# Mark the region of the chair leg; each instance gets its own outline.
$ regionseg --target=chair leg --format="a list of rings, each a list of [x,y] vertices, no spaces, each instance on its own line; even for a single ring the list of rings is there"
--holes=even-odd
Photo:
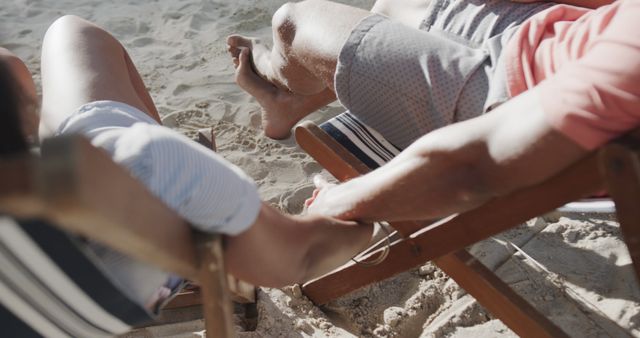
[[[622,144],[618,144],[614,143],[606,146],[600,152],[600,167],[605,179],[605,184],[611,196],[615,203],[617,216],[621,229],[622,233],[630,254],[636,274],[637,281],[640,283],[640,168],[640,158],[637,152]]]
[[[198,253],[201,260],[200,273],[200,284],[201,290],[206,332],[211,336],[229,338],[235,337],[235,332],[232,314],[231,301],[227,287],[227,276],[224,268],[224,264],[222,242],[222,237],[218,235],[209,235],[199,234]]]
[[[224,265],[224,260],[222,242],[222,236],[218,235],[211,235],[199,234],[198,239],[198,256],[200,259],[200,285],[206,332],[211,336],[228,338],[235,337],[235,330],[233,322],[233,314],[231,304],[231,298],[228,285],[228,277]],[[206,128],[198,131],[198,142],[216,152],[215,137],[212,128]],[[242,296],[238,296],[239,300],[245,300]],[[251,291],[246,294],[254,295]]]

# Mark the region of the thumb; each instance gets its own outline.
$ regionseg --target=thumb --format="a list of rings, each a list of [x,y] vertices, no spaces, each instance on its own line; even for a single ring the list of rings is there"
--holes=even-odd
[[[319,175],[315,175],[313,178],[313,182],[316,188],[318,189],[322,189],[327,187],[331,185],[328,181],[321,176]]]
[[[240,51],[239,55],[238,56],[238,60],[237,71],[240,73],[250,70],[249,56],[250,52],[249,48],[243,47],[239,47]]]

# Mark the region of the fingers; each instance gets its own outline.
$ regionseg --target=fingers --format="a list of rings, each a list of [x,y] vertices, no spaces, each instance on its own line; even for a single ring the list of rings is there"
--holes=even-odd
[[[324,189],[328,188],[336,184],[330,183],[329,182],[321,176],[316,174],[313,178],[313,182],[316,188],[313,192],[311,197],[305,200],[305,205],[306,207],[310,207],[314,202],[317,198],[323,189]]]
[[[313,182],[316,188],[319,189],[323,189],[333,184],[330,183],[320,175],[315,175],[313,178]]]
[[[306,199],[304,203],[306,207],[309,207],[311,205],[318,195],[320,191],[320,189],[317,189],[317,188],[313,190],[312,196],[307,199]]]

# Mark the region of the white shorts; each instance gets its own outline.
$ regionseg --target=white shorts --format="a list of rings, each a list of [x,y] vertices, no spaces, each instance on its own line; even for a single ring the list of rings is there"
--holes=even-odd
[[[61,123],[56,134],[81,134],[87,136],[94,146],[102,148],[110,154],[115,162],[124,167],[156,196],[195,227],[204,231],[234,235],[243,232],[255,222],[261,203],[255,183],[238,168],[215,153],[184,136],[160,125],[148,115],[133,107],[123,103],[111,101],[96,101],[83,106]],[[152,297],[155,291],[167,282],[169,274],[92,242],[88,247],[91,254],[97,256],[112,276],[130,292],[130,297],[143,305]]]

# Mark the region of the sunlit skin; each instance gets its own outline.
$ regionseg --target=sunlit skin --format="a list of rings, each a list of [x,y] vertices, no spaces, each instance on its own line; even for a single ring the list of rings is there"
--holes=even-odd
[[[229,36],[227,40],[228,50],[236,67],[236,83],[255,98],[263,108],[262,121],[265,135],[275,139],[281,139],[289,136],[291,128],[304,117],[322,107],[336,100],[333,83],[337,57],[343,44],[356,24],[372,12],[388,16],[412,27],[418,27],[428,4],[426,1],[408,0],[385,0],[376,2],[370,12],[362,9],[325,1],[306,1],[282,6],[273,16],[273,47],[269,48],[263,43],[255,39],[238,35]],[[317,15],[324,12],[328,15]]]
[[[227,38],[228,49],[236,69],[236,81],[241,88],[254,97],[262,107],[262,124],[266,136],[276,139],[289,138],[291,128],[304,117],[324,106],[336,100],[333,83],[338,54],[354,26],[365,17],[374,13],[386,16],[409,27],[418,28],[423,19],[429,4],[429,0],[378,0],[369,11],[329,1],[315,0],[309,0],[301,2],[284,4],[273,16],[272,25],[273,36],[271,48],[256,39],[239,35],[232,35]],[[554,2],[594,8],[611,3],[613,0],[563,0]],[[535,2],[540,0],[513,0],[517,2]]]
[[[0,47],[0,62],[7,66],[8,70],[12,73],[12,77],[16,80],[18,89],[23,97],[23,108],[21,112],[22,130],[24,135],[32,139],[36,139],[37,135],[39,118],[38,117],[39,100],[37,94],[35,85],[30,72],[24,63],[18,57],[8,50]]]
[[[443,216],[473,208],[492,198],[541,181],[553,175],[585,155],[587,152],[551,128],[544,116],[535,88],[504,104],[486,115],[438,130],[422,137],[389,163],[369,174],[340,185],[330,185],[320,179],[315,180],[318,188],[307,202],[310,212],[334,216],[342,219],[363,221],[427,219]],[[314,0],[285,5],[273,15],[273,46],[269,49],[261,42],[237,34],[228,38],[228,49],[236,68],[236,81],[245,91],[254,96],[263,109],[263,126],[266,135],[273,138],[286,138],[295,124],[311,112],[335,100],[333,78],[340,49],[355,25],[372,12],[381,14],[416,29],[425,12],[428,1],[378,1],[370,11],[327,1]],[[568,0],[571,4],[594,8],[606,4],[609,0]]]
[[[74,16],[65,16],[54,22],[45,35],[42,50],[42,103],[40,125],[40,135],[48,138],[61,122],[83,104],[99,100],[113,100],[134,106],[159,121],[157,110],[134,65],[122,45],[108,33],[96,25]],[[329,271],[344,263],[366,247],[372,235],[372,227],[319,215],[293,216],[283,214],[266,203],[262,203],[258,216],[249,229],[239,235],[226,237],[226,262],[229,271],[237,277],[257,285],[278,287],[306,281]],[[36,94],[31,75],[22,61],[7,50],[0,50],[0,61],[9,65],[20,88],[28,96],[35,98]],[[34,134],[38,120],[33,111],[23,109],[23,119],[34,122],[24,129]]]

